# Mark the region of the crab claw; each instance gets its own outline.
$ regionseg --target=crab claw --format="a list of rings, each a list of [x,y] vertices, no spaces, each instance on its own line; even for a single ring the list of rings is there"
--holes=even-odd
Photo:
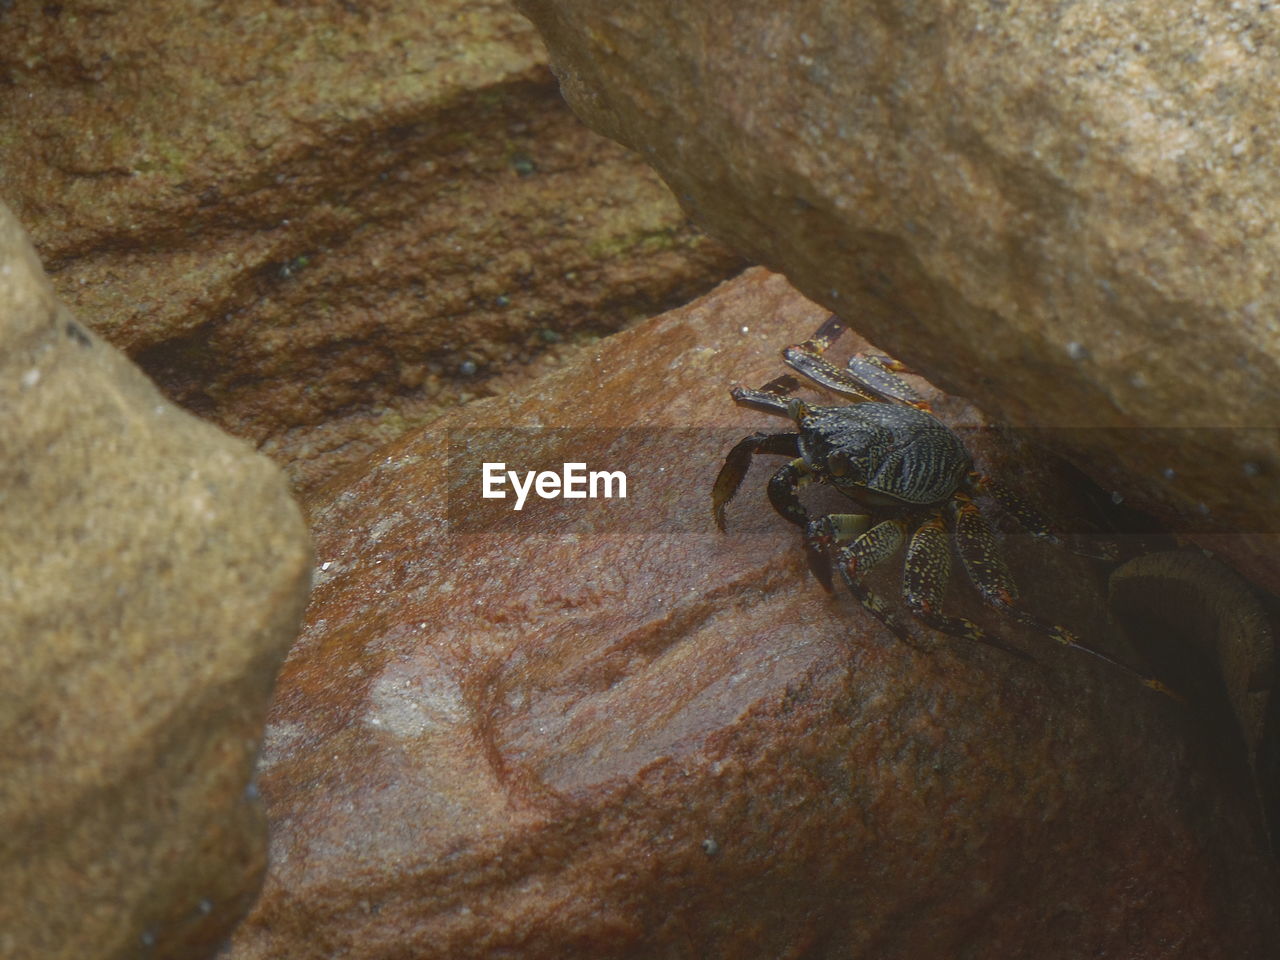
[[[835,532],[829,517],[824,516],[811,520],[807,525],[805,535],[806,558],[811,572],[828,593],[833,592],[833,579],[830,549],[835,540]]]

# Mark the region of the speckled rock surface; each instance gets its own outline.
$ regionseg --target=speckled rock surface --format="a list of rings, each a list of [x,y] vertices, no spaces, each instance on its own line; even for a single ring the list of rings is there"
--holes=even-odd
[[[773,275],[755,270],[704,299],[616,336],[531,389],[474,404],[371,458],[366,472],[333,482],[310,499],[319,573],[306,628],[282,672],[269,722],[260,782],[272,827],[272,864],[262,897],[225,954],[233,960],[366,958],[856,957],[860,958],[1045,957],[1263,958],[1279,945],[1275,865],[1263,851],[1248,784],[1201,735],[1193,713],[1137,685],[1131,677],[985,617],[1035,660],[922,635],[914,646],[895,640],[847,596],[826,597],[808,574],[796,534],[769,509],[763,490],[771,465],[755,465],[721,535],[710,522],[710,487],[724,453],[739,436],[783,422],[733,406],[726,388],[780,373],[779,347],[807,335],[825,314]],[[1106,622],[1103,577],[1090,560],[1007,536],[1028,604],[1124,654]],[[459,465],[481,458],[526,471],[578,460],[629,474],[628,500],[512,502],[480,498],[480,477]],[[1000,469],[1033,490],[1044,468],[1011,460]],[[952,423],[974,416],[963,403],[934,398]],[[958,588],[954,608],[979,615]],[[1017,459],[988,440],[984,455]]]
[[[430,3],[322,4],[243,0],[208,5],[131,0],[110,5],[68,0],[57,4],[0,4],[0,87],[0,191],[29,228],[61,299],[151,375],[170,398],[261,447],[305,489],[403,431],[468,398],[505,389],[514,370],[687,300],[742,267],[741,261],[694,229],[657,177],[640,159],[578,123],[561,100],[535,32],[508,4],[452,0]]]
[[[1185,530],[1247,535],[1213,545],[1279,593],[1275,508],[1280,489],[1280,289],[1272,279],[1280,248],[1274,212],[1280,202],[1280,64],[1275,7],[1267,3],[1074,0],[1066,3],[928,2],[608,2],[601,0],[518,0],[546,39],[567,98],[584,121],[650,160],[701,224],[752,259],[785,272],[804,293],[854,320],[866,336],[1008,423],[1083,428],[1066,443],[1079,467]]]
[[[0,955],[9,960],[77,960],[144,957],[189,960],[210,955],[255,897],[265,861],[264,821],[251,779],[270,684],[300,621],[310,569],[308,538],[283,477],[268,460],[167,403],[133,366],[58,305],[23,232],[7,210],[0,205],[0,664]]]

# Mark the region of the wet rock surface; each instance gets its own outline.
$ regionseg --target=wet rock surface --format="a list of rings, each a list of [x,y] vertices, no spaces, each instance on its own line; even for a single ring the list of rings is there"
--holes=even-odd
[[[210,955],[256,896],[265,862],[265,824],[251,779],[270,685],[301,618],[311,568],[307,533],[279,469],[244,445],[169,404],[135,368],[58,304],[25,236],[11,214],[0,206],[0,663],[0,955],[15,960],[109,957],[197,958]]]
[[[87,323],[134,359],[170,398],[261,448],[286,468],[298,489],[308,489],[398,434],[465,400],[506,389],[531,364],[553,364],[581,344],[693,297],[741,268],[740,259],[692,228],[657,176],[634,155],[583,127],[563,105],[535,32],[508,4],[463,2],[302,5],[246,0],[194,7],[132,0],[109,7],[70,0],[64,3],[0,5],[0,81],[10,93],[0,111],[0,159],[5,197],[31,231],[59,295]]]
[[[733,406],[727,387],[761,383],[781,372],[778,349],[809,334],[825,314],[777,277],[755,270],[704,299],[618,335],[532,388],[474,404],[393,445],[310,498],[319,572],[305,630],[283,669],[270,717],[260,782],[272,824],[271,871],[260,901],[225,955],[236,960],[276,957],[869,957],[1263,957],[1276,947],[1276,882],[1246,776],[1221,762],[1191,710],[1142,688],[1129,676],[981,612],[958,584],[948,601],[1032,655],[1030,660],[921,632],[912,644],[896,640],[846,595],[825,596],[807,572],[796,533],[769,509],[763,486],[776,460],[754,466],[720,535],[710,520],[710,487],[726,450],[742,435],[785,422]],[[1105,617],[1105,575],[1086,559],[1011,535],[1003,537],[1030,607],[1132,660]],[[480,477],[460,465],[493,456],[520,472],[577,460],[629,474],[628,500],[532,501],[522,510],[480,496]],[[976,444],[982,461],[1055,510],[1063,502],[1044,465],[987,438]],[[973,409],[935,394],[936,407],[950,423],[972,422]]]
[[[603,3],[598,0],[519,0],[547,42],[566,97],[587,124],[637,150],[657,168],[699,223],[749,257],[786,273],[802,292],[855,320],[866,336],[1005,422],[1046,427],[1084,427],[1059,441],[1096,480],[1207,542],[1214,532],[1234,535],[1212,545],[1273,592],[1280,592],[1274,507],[1280,474],[1280,332],[1280,294],[1271,279],[1280,244],[1271,211],[1280,203],[1278,168],[1280,63],[1269,4],[1072,2],[1067,4],[806,2]]]

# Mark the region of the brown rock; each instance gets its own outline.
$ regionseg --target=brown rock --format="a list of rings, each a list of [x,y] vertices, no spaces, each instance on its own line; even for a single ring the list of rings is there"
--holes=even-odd
[[[1247,585],[1227,568],[1197,550],[1143,553],[1118,567],[1109,578],[1110,608],[1126,625],[1126,632],[1140,644],[1144,635],[1153,635],[1156,643],[1169,647],[1171,639],[1188,652],[1187,669],[1174,679],[1180,690],[1197,691],[1201,701],[1219,700],[1219,714],[1233,726],[1256,777],[1275,836],[1280,817],[1280,746],[1274,724],[1280,713],[1271,702],[1277,676],[1275,640],[1270,618]]]
[[[1280,206],[1280,62],[1268,5],[1079,2],[1067,4],[806,2],[787,4],[711,1],[622,4],[597,0],[518,0],[546,39],[567,98],[586,123],[642,152],[701,224],[752,259],[783,271],[808,295],[850,318],[874,341],[1008,423],[1083,428],[1066,442],[1077,465],[1189,532],[1242,535],[1212,544],[1279,593],[1275,513],[1280,473],[1280,289],[1272,280],[1280,242],[1270,211]]]
[[[264,824],[251,777],[270,683],[302,616],[310,568],[307,535],[281,475],[266,459],[167,403],[137,370],[58,305],[28,241],[9,212],[0,205],[0,612],[0,953],[7,960],[81,960],[143,956],[187,960],[210,955],[254,898],[265,864]]]
[[[747,432],[781,422],[731,405],[725,388],[780,373],[778,347],[807,335],[824,314],[776,277],[756,270],[702,300],[616,336],[534,388],[474,404],[371,458],[367,471],[323,488],[310,502],[320,566],[309,622],[282,673],[269,723],[261,782],[272,826],[272,868],[261,900],[232,942],[229,958],[652,957],[1265,957],[1280,943],[1275,866],[1264,851],[1248,785],[1199,733],[1194,714],[1115,670],[986,615],[985,621],[1035,658],[921,635],[916,646],[897,641],[845,594],[827,598],[807,573],[796,534],[766,505],[767,463],[753,467],[722,536],[710,522],[709,488],[729,444]],[[1007,537],[1030,606],[1110,645],[1101,580],[1089,560]],[[485,501],[470,463],[496,460],[522,471],[575,461],[628,474],[627,500]],[[1004,450],[1017,486],[1033,486],[1038,473]],[[942,399],[936,404],[955,423],[965,407]],[[956,610],[973,610],[968,590],[955,589]]]
[[[0,83],[11,92],[0,115],[0,163],[7,197],[29,225],[60,296],[148,372],[168,396],[267,451],[305,489],[450,405],[507,386],[495,376],[685,301],[742,267],[738,259],[694,230],[654,173],[635,156],[581,126],[562,103],[535,32],[508,4],[463,2],[300,5],[254,0],[204,5],[68,3],[0,7]]]

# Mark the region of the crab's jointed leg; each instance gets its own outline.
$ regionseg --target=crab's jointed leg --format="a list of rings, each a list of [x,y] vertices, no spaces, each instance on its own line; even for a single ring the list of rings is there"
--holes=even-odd
[[[797,457],[799,452],[798,441],[800,436],[795,433],[770,434],[756,433],[741,440],[729,452],[719,472],[713,488],[713,516],[719,530],[725,531],[724,509],[736,493],[749,468],[753,455],[759,453],[783,455]],[[807,514],[805,520],[792,522],[807,523]]]
[[[730,391],[735,403],[748,408],[781,416],[788,416],[789,396],[779,388],[780,382],[786,380],[798,387],[798,383],[788,376],[771,381],[759,390],[737,387]]]
[[[906,527],[901,520],[889,519],[876,524],[836,549],[834,563],[849,589],[864,607],[901,640],[911,643],[911,633],[897,618],[888,604],[865,585],[864,577],[878,565],[894,555],[902,545]],[[849,522],[855,515],[836,515],[819,520],[828,522],[825,532],[838,544],[840,537],[864,522],[869,523],[871,519],[863,517],[857,524]]]
[[[831,314],[808,339],[798,346],[809,352],[816,354],[822,354],[848,329],[837,314]]]
[[[830,514],[812,520],[807,524],[804,543],[810,570],[829,594],[833,589],[831,558],[834,549],[839,545],[847,543],[864,533],[870,525],[871,517],[861,514]]]
[[[857,354],[849,360],[847,369],[841,370],[821,355],[845,328],[836,316],[832,316],[806,342],[786,348],[783,352],[783,359],[791,367],[810,379],[843,396],[862,401],[896,401],[927,411],[929,407],[908,383],[895,373],[907,369],[902,364],[884,357]]]
[[[967,484],[976,495],[986,494],[990,496],[1027,531],[1037,538],[1055,544],[1060,543],[1060,538],[1053,530],[1048,519],[1038,510],[1003,484],[989,475],[971,471],[967,477]]]
[[[977,495],[986,494],[992,497],[1006,513],[1013,517],[1018,524],[1036,538],[1054,544],[1063,544],[1066,538],[1054,529],[1050,521],[1037,509],[1001,482],[988,475],[974,471],[967,474],[966,483],[970,490]],[[1074,553],[1095,559],[1116,560],[1114,549],[1104,545],[1081,545],[1074,537],[1066,544]]]
[[[951,544],[942,513],[938,511],[922,524],[910,538],[906,551],[902,592],[904,601],[916,616],[929,626],[945,634],[988,645],[1024,659],[1032,659],[1025,653],[1003,642],[968,619],[943,614],[942,607],[951,568]]]
[[[1018,602],[1016,586],[1000,554],[991,528],[969,496],[958,492],[951,503],[957,548],[970,578],[984,602],[1063,645],[1091,655],[1134,676],[1145,686],[1183,702],[1184,698],[1157,679],[1147,675],[1107,653],[1084,642],[1064,627],[1043,621],[1021,607]]]

